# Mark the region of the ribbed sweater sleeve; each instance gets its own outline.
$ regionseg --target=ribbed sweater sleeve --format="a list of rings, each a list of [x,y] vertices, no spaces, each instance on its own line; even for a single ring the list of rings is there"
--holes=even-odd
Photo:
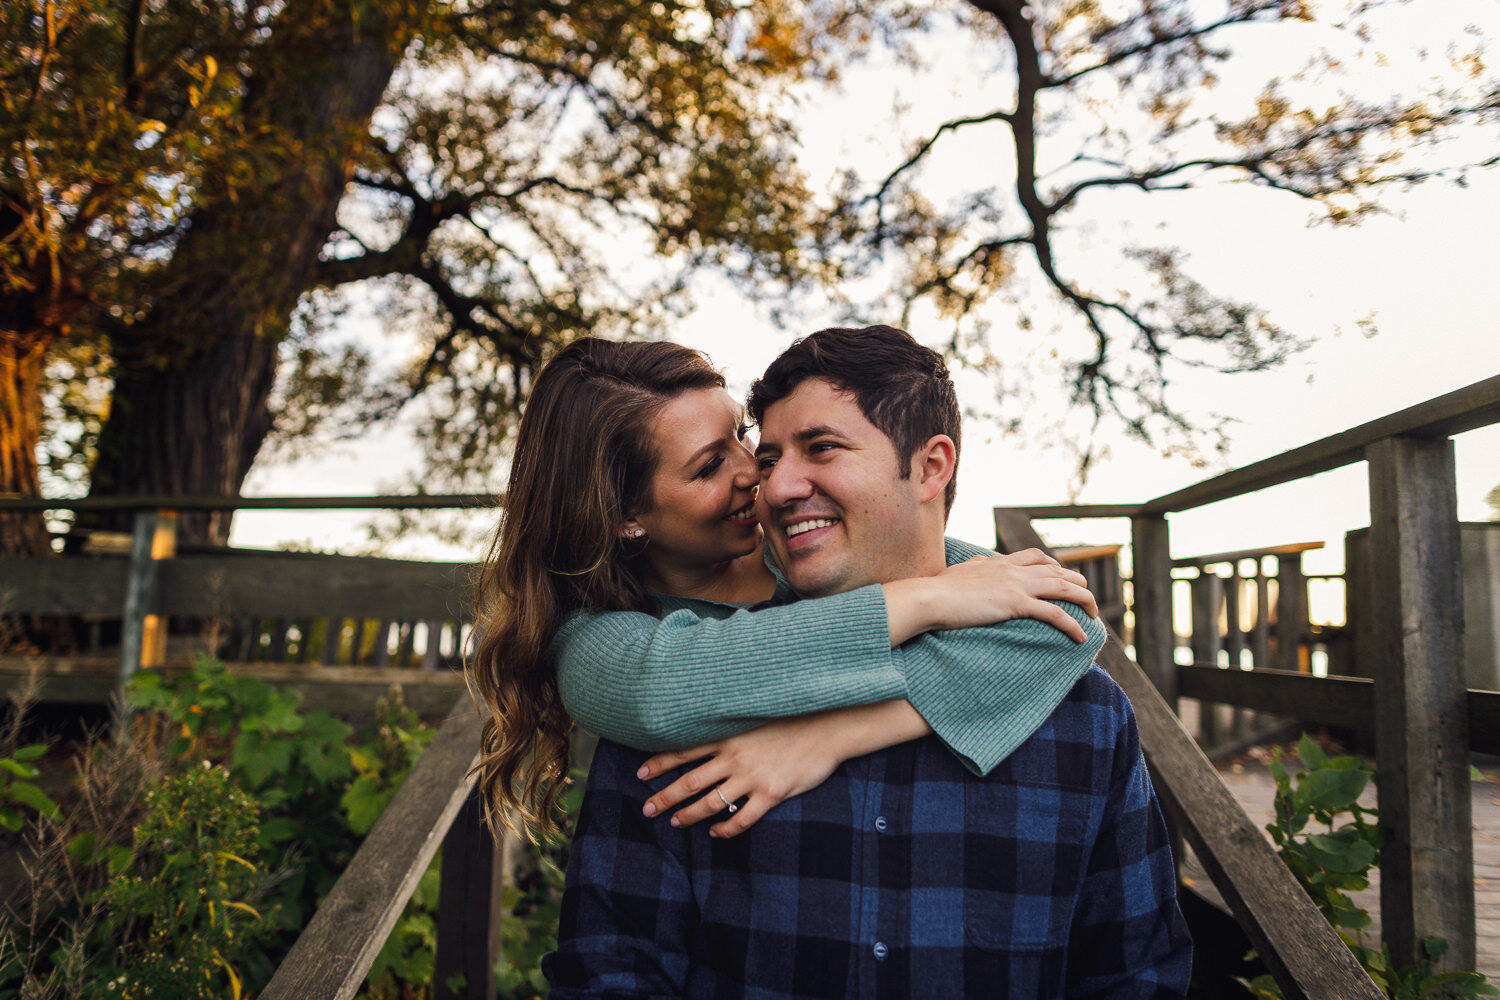
[[[575,721],[589,731],[635,749],[652,752],[682,748],[742,732],[769,719],[906,697],[906,682],[893,663],[883,590],[874,585],[822,599],[752,610],[708,602],[665,598],[662,619],[635,612],[579,613],[566,620],[551,646],[562,701]]]
[[[1039,727],[1093,663],[1107,636],[1103,624],[1072,603],[1056,602],[1083,625],[1089,641],[1079,644],[1051,625],[1032,619],[1015,619],[987,627],[927,633],[910,640],[896,651],[897,664],[906,679],[906,697],[950,749],[976,774],[986,775]],[[946,556],[950,565],[990,551],[948,538]]]

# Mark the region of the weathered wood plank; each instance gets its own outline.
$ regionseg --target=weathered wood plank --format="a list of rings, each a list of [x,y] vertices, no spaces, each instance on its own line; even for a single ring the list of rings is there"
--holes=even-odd
[[[1182,696],[1240,706],[1312,723],[1372,731],[1374,723],[1373,693],[1371,681],[1358,678],[1318,678],[1309,674],[1271,670],[1225,670],[1203,664],[1177,667],[1179,690]]]
[[[348,1000],[355,995],[420,878],[436,852],[475,782],[468,772],[478,758],[480,717],[467,693],[459,696],[443,725],[260,996],[262,1000]]]
[[[1245,931],[1263,957],[1288,1000],[1380,1000],[1382,995],[1233,797],[1145,673],[1125,656],[1117,641],[1104,647],[1099,662],[1124,689],[1134,708],[1144,750],[1159,794]],[[1046,546],[1031,527],[1008,524],[1001,530],[999,542],[1004,550]]]
[[[126,558],[99,556],[45,558],[0,558],[0,614],[77,615],[120,615],[123,608],[129,564]]]
[[[470,564],[361,559],[279,557],[185,556],[162,563],[162,592],[164,606],[170,614],[222,617],[249,615],[288,617],[341,615],[356,612],[366,617],[459,619],[468,618]]]
[[[1191,648],[1194,661],[1216,665],[1221,647],[1219,628],[1219,609],[1223,599],[1222,578],[1205,570],[1200,570],[1199,576],[1191,582]],[[1211,747],[1220,742],[1217,704],[1201,701],[1199,718],[1200,742]]]
[[[1225,562],[1236,563],[1242,560],[1251,558],[1258,559],[1268,555],[1278,555],[1293,554],[1324,548],[1325,542],[1290,543],[1253,549],[1248,549],[1177,558],[1173,560],[1173,567],[1205,566]]]
[[[1136,517],[1132,522],[1132,578],[1135,621],[1134,643],[1137,662],[1161,693],[1167,704],[1175,710],[1177,694],[1175,687],[1175,637],[1172,613],[1172,584],[1169,531],[1165,516]]]
[[[166,623],[162,607],[160,566],[175,553],[176,531],[176,514],[170,511],[140,511],[135,516],[122,616],[122,634],[119,659],[118,680],[121,690],[138,667],[157,665],[164,655]]]
[[[1475,908],[1466,690],[1462,644],[1462,589],[1453,442],[1423,438],[1393,438],[1372,443],[1367,452],[1371,511],[1368,565],[1374,663],[1377,761],[1381,775],[1378,801],[1382,822],[1394,833],[1382,853],[1382,932],[1395,960],[1404,966],[1418,959],[1422,940],[1434,936],[1446,938],[1451,948],[1438,963],[1443,971],[1473,970],[1476,959]]]
[[[156,509],[191,510],[326,510],[369,509],[384,510],[473,508],[481,510],[495,507],[503,503],[503,494],[419,494],[403,496],[339,496],[321,497],[299,496],[265,497],[217,496],[141,496],[66,498],[0,498],[0,510],[31,511],[71,510],[80,511]]]
[[[1141,504],[1135,503],[1123,504],[1095,504],[1035,505],[1025,507],[1003,508],[1019,511],[1033,519],[1052,519],[1133,517],[1141,512]]]
[[[1307,587],[1301,568],[1300,555],[1278,555],[1276,632],[1277,642],[1277,668],[1289,671],[1302,670],[1301,645],[1308,626]]]
[[[1143,514],[1160,514],[1181,511],[1264,489],[1363,460],[1367,446],[1396,435],[1447,436],[1500,422],[1500,376],[1493,377],[1270,458],[1234,470],[1141,504]]]
[[[482,801],[476,784],[443,841],[438,923],[438,934],[433,982],[434,1000],[492,1000],[495,996],[493,968],[498,957],[501,872],[499,847],[484,821]],[[464,984],[457,990],[448,985],[458,979]]]

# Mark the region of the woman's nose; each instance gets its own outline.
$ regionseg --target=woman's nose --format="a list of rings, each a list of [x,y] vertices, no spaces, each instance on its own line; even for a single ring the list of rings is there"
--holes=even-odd
[[[731,458],[733,465],[733,483],[737,489],[748,489],[758,484],[760,479],[758,466],[755,457],[745,447],[739,447]]]

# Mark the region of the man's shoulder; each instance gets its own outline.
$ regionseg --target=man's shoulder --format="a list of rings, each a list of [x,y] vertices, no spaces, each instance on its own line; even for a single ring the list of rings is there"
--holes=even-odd
[[[1099,789],[1108,786],[1119,767],[1118,754],[1135,746],[1133,713],[1124,692],[1108,674],[1096,665],[1084,674],[1037,730],[986,778],[976,780],[987,781],[1058,784]]]

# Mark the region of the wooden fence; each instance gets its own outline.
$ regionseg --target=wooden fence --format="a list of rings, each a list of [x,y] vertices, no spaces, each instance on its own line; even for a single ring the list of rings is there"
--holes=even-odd
[[[405,498],[144,498],[113,501],[112,506],[137,509],[134,531],[126,546],[114,552],[88,552],[58,558],[0,559],[0,620],[16,623],[26,616],[56,616],[80,622],[78,653],[44,658],[0,654],[0,695],[37,680],[41,700],[104,703],[139,666],[183,669],[195,649],[214,652],[238,672],[253,669],[260,678],[299,690],[310,708],[369,706],[395,682],[403,684],[410,705],[424,714],[443,715],[463,685],[457,669],[471,626],[472,565],[303,553],[204,548],[179,550],[175,536],[176,512],[231,506],[309,508],[468,506],[493,498],[436,496]],[[4,506],[90,509],[102,500],[4,502]]]
[[[1452,435],[1500,422],[1500,375],[1318,441],[1140,504],[1045,506],[995,511],[1001,538],[1009,518],[1129,517],[1132,528],[1135,657],[1169,707],[1182,695],[1373,732],[1379,772],[1378,807],[1393,836],[1381,856],[1381,930],[1398,964],[1412,964],[1425,937],[1444,937],[1451,945],[1443,969],[1475,968],[1475,912],[1469,750],[1500,751],[1500,693],[1467,690],[1463,665],[1463,602]],[[1244,495],[1362,461],[1369,468],[1370,522],[1360,585],[1352,603],[1360,612],[1349,623],[1360,678],[1308,676],[1292,666],[1293,635],[1281,641],[1282,669],[1227,670],[1218,662],[1176,663],[1172,604],[1173,574],[1168,515]],[[1149,761],[1159,750],[1142,733]],[[1296,619],[1288,613],[1280,621],[1290,629]],[[1282,588],[1291,601],[1302,589]]]

